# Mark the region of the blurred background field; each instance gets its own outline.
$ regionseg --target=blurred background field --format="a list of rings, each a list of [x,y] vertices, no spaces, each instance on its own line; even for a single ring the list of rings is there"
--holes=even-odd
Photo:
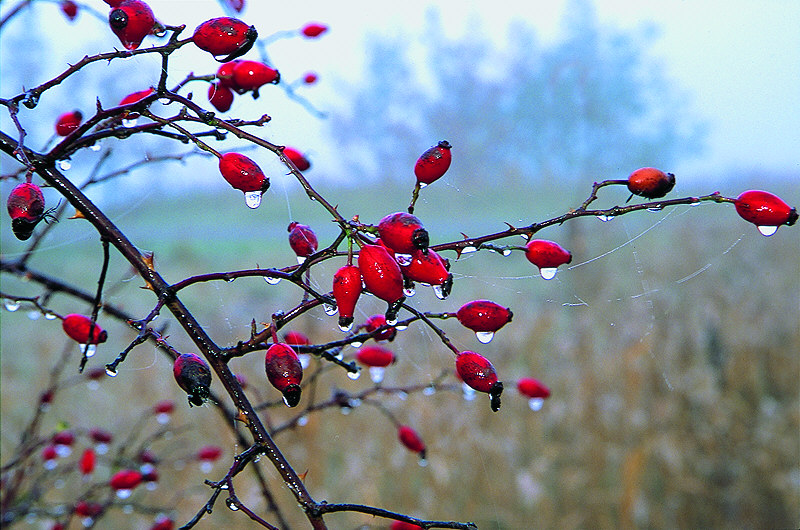
[[[451,311],[473,298],[488,298],[512,308],[516,317],[485,347],[455,321],[441,323],[459,348],[480,351],[492,359],[507,387],[500,412],[492,414],[484,396],[466,402],[458,392],[386,397],[384,403],[401,421],[417,428],[429,446],[429,466],[423,467],[397,441],[394,427],[374,408],[364,405],[345,415],[333,409],[309,415],[307,425],[279,434],[278,441],[317,499],[378,505],[424,517],[476,521],[480,528],[725,528],[780,528],[797,526],[800,509],[800,378],[798,234],[789,227],[766,239],[727,206],[712,204],[630,215],[605,223],[593,218],[538,234],[571,244],[575,259],[550,282],[541,279],[518,251],[509,257],[484,251],[454,260],[455,290],[445,302],[420,286],[410,303],[435,311]],[[337,232],[302,194],[270,192],[260,210],[246,211],[237,192],[223,192],[111,208],[110,215],[141,249],[155,252],[157,269],[171,282],[203,272],[289,264],[294,260],[285,239],[290,218],[313,225],[324,245]],[[154,447],[180,461],[209,440],[222,445],[228,457],[239,450],[211,407],[189,408],[171,376],[167,360],[150,345],[142,345],[123,363],[118,377],[92,390],[82,383],[60,394],[44,423],[47,430],[62,421],[75,428],[99,427],[123,433],[158,400],[171,398],[181,404],[173,422],[189,428]],[[581,203],[591,184],[562,188],[557,183],[513,190],[500,186],[490,191],[448,184],[426,189],[417,210],[436,243],[504,228],[501,221],[517,224],[549,218]],[[52,365],[65,346],[57,321],[31,320],[24,309],[2,313],[2,442],[4,462],[31,413]],[[199,285],[183,292],[187,305],[222,346],[247,338],[251,319],[261,322],[300,299],[294,287],[245,278]],[[93,292],[100,263],[100,248],[84,220],[62,220],[29,265]],[[388,371],[385,386],[425,384],[453,366],[452,356],[424,326],[413,325],[390,344],[400,361]],[[372,222],[406,204],[408,188],[386,184],[358,190],[320,190],[337,198],[342,212]],[[176,474],[184,489],[143,493],[152,503],[176,509],[180,522],[189,519],[209,496],[194,462],[174,472],[164,462],[162,474]],[[123,263],[113,258],[108,301],[141,318],[154,303]],[[276,399],[263,374],[263,354],[232,361],[234,369],[248,377],[253,398]],[[523,375],[541,378],[554,392],[541,411],[531,411],[512,383]],[[340,336],[333,319],[317,309],[292,324],[320,343]],[[123,324],[102,319],[112,338],[89,363],[90,368],[111,361],[134,336]],[[335,387],[353,391],[370,385],[366,375],[354,382],[335,369],[321,378],[319,400]],[[333,528],[387,528],[386,522],[359,515],[334,515],[329,518]],[[207,524],[246,526],[246,519],[219,506]],[[3,292],[37,295],[37,288],[4,274]],[[751,183],[796,200],[796,186],[778,181]],[[262,509],[250,477],[243,475],[237,492]],[[312,277],[325,291],[337,262],[315,268]],[[57,294],[50,305],[62,313],[89,309]],[[260,463],[286,507],[293,504],[268,463]],[[3,218],[3,259],[13,258],[22,245],[11,240]],[[193,350],[183,333],[171,324],[168,340],[181,351]],[[357,321],[382,310],[381,305],[369,297],[359,304]],[[275,426],[293,412],[281,406],[264,415]],[[701,194],[715,190],[679,185],[676,194]],[[620,191],[599,202],[610,207],[628,196]],[[79,355],[73,345],[67,373],[73,378]],[[219,463],[210,478],[220,478],[225,466]],[[293,526],[303,522],[288,508]]]

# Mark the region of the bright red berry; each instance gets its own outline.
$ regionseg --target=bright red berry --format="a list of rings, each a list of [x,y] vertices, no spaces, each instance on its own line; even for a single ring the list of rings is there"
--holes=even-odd
[[[151,9],[145,2],[138,0],[125,0],[110,12],[109,17],[109,24],[114,34],[118,37],[125,48],[129,50],[134,50],[138,48],[145,36],[151,33],[156,23],[154,15]]]
[[[546,240],[531,240],[526,246],[526,257],[528,261],[540,268],[540,273],[544,279],[551,279],[555,276],[557,267],[561,265],[570,263],[572,259],[571,253],[563,248],[555,242]]]
[[[60,115],[56,122],[55,126],[56,134],[60,136],[67,136],[81,125],[82,117],[82,113],[77,110]]]
[[[316,83],[318,79],[318,75],[316,73],[312,72],[307,72],[303,78],[303,82],[306,84],[312,84]]]
[[[417,432],[411,427],[404,425],[400,425],[398,428],[398,437],[400,441],[405,447],[411,451],[419,454],[420,458],[424,459],[426,455],[426,447],[423,441]]]
[[[512,320],[513,315],[510,309],[488,300],[474,300],[461,306],[456,313],[456,317],[462,325],[478,333],[491,333],[495,332]]]
[[[46,468],[51,469],[56,466],[56,462],[59,456],[58,451],[54,445],[46,445],[42,451],[41,456]]]
[[[199,25],[195,30],[193,36],[193,41],[197,47],[212,54],[220,62],[228,62],[244,54],[251,49],[258,36],[255,26],[249,26],[241,20],[230,17],[221,17],[209,20]]]
[[[126,96],[120,101],[119,106],[127,105],[137,103],[141,101],[155,92],[153,88],[150,88],[132,93]],[[135,112],[127,111],[122,114],[122,118],[133,120],[139,117],[139,113]]]
[[[137,487],[142,481],[142,475],[139,471],[131,469],[124,469],[114,474],[109,481],[109,485],[117,494],[121,498],[126,498],[130,495],[130,491]]]
[[[78,12],[78,5],[74,1],[70,0],[62,0],[60,7],[65,16],[71,21],[75,20]]]
[[[437,145],[430,148],[421,155],[416,162],[414,170],[418,183],[422,185],[427,185],[432,183],[442,177],[448,169],[451,163],[451,150],[452,146],[446,141],[440,141]]]
[[[411,523],[404,521],[395,520],[391,523],[390,530],[425,530],[421,526]]]
[[[298,257],[305,258],[315,253],[318,248],[318,241],[315,233],[310,227],[293,221],[288,227],[289,237],[289,244]]]
[[[96,457],[95,452],[92,448],[87,448],[83,453],[79,461],[79,465],[78,465],[80,472],[84,475],[88,475],[94,472],[96,461]]]
[[[518,380],[517,385],[518,391],[525,396],[531,398],[548,398],[551,394],[550,389],[537,379],[526,377]]]
[[[212,445],[202,447],[196,454],[196,458],[201,461],[215,461],[219,459],[222,455],[223,451],[221,447]]]
[[[233,69],[233,84],[235,89],[241,93],[253,90],[257,95],[257,90],[262,86],[269,83],[276,84],[280,81],[280,75],[278,71],[263,63],[257,61],[243,60],[237,62]]]
[[[780,225],[793,225],[798,219],[797,209],[792,208],[776,195],[765,191],[755,190],[748,190],[739,195],[734,202],[735,209],[742,218],[756,225],[761,233],[765,235],[773,235]]]
[[[463,351],[456,356],[456,369],[461,379],[469,386],[475,390],[489,394],[491,398],[491,407],[493,411],[497,411],[500,406],[500,396],[503,390],[503,384],[498,379],[495,369],[489,360],[477,353],[468,351]]]
[[[334,275],[332,288],[334,297],[336,301],[339,314],[338,324],[341,330],[346,331],[352,327],[354,310],[358,299],[362,291],[362,274],[360,268],[352,265],[346,265],[338,269]]]
[[[286,146],[283,150],[284,155],[296,166],[298,170],[303,171],[310,169],[310,163],[307,159],[301,152],[294,148]]]
[[[35,227],[46,216],[45,207],[45,201],[41,189],[37,185],[30,183],[23,183],[16,186],[12,191],[7,200],[7,206],[8,212],[12,220],[12,231],[19,240],[26,240],[30,238]]]
[[[650,167],[646,167],[635,170],[628,178],[627,186],[630,192],[636,195],[651,199],[663,197],[672,190],[675,184],[675,175],[671,173],[666,173],[658,169]]]
[[[226,112],[231,108],[234,98],[233,91],[229,88],[221,85],[221,83],[213,83],[209,86],[208,95],[209,102],[220,112]]]
[[[284,336],[284,343],[294,346],[303,345],[310,345],[311,343],[310,339],[304,333],[297,331],[288,331]]]
[[[173,368],[173,374],[178,384],[188,395],[188,400],[191,405],[200,406],[209,398],[211,379],[211,371],[207,363],[197,355],[192,353],[183,353],[175,360]]]
[[[387,246],[397,253],[411,254],[415,249],[427,250],[429,243],[429,236],[421,221],[414,215],[404,212],[398,212],[386,216],[380,221],[377,228],[382,242]]]
[[[376,345],[370,345],[366,346],[362,346],[356,354],[356,360],[363,365],[370,367],[385,367],[391,365],[395,360],[394,354],[389,350]]]
[[[275,343],[267,350],[265,358],[265,366],[268,379],[272,385],[283,394],[284,402],[290,407],[296,406],[299,402],[301,395],[301,389],[300,385],[303,375],[302,367],[297,355],[290,345],[283,343]]]
[[[411,258],[407,265],[401,266],[401,270],[406,278],[412,281],[440,287],[437,293],[440,298],[446,298],[451,290],[453,278],[448,270],[447,263],[434,250],[427,250],[427,252],[420,250],[414,250],[411,255]]]
[[[164,516],[159,516],[149,530],[173,530],[175,526],[175,522],[168,517]]]
[[[220,158],[219,165],[220,172],[225,180],[234,188],[242,191],[246,193],[251,192],[259,192],[263,194],[269,187],[270,183],[269,178],[266,177],[260,168],[253,160],[239,153],[226,153]]]
[[[398,332],[394,326],[387,326],[386,318],[385,315],[377,314],[369,317],[364,325],[366,332],[371,333],[385,326],[387,327],[377,333],[372,337],[377,341],[392,341]]]
[[[228,88],[236,90],[238,88],[233,79],[233,71],[236,65],[242,61],[238,60],[234,60],[221,64],[217,71],[216,76],[219,81],[219,85]]]
[[[328,26],[318,23],[309,23],[304,26],[300,29],[303,35],[310,38],[314,38],[319,36],[328,30]]]
[[[401,271],[398,264],[382,245],[363,245],[358,255],[358,267],[361,273],[366,288],[374,295],[390,304],[394,304],[403,298],[403,280]]]
[[[99,344],[105,342],[108,337],[107,332],[100,327],[96,322],[93,324],[90,318],[79,314],[70,314],[65,316],[62,322],[62,328],[69,337],[81,344]]]

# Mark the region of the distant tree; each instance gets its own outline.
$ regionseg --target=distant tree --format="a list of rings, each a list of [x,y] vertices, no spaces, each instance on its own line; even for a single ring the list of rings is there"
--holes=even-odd
[[[353,89],[349,97],[350,107],[336,110],[329,121],[343,153],[349,153],[348,168],[362,178],[404,177],[410,161],[435,140],[448,139],[459,153],[454,162],[460,179],[478,178],[490,173],[496,178],[544,178],[575,179],[588,173],[600,177],[625,174],[642,165],[669,167],[676,160],[701,149],[704,129],[688,111],[686,97],[664,74],[660,64],[647,54],[655,32],[649,27],[634,32],[600,25],[590,1],[574,0],[568,4],[560,41],[546,46],[538,42],[534,29],[520,20],[509,26],[509,49],[499,50],[482,32],[479,22],[473,22],[468,37],[454,40],[445,37],[438,10],[429,11],[425,29],[419,37],[424,46],[428,68],[413,63],[409,36],[372,35],[368,44],[366,82]],[[364,164],[365,157],[375,163]]]

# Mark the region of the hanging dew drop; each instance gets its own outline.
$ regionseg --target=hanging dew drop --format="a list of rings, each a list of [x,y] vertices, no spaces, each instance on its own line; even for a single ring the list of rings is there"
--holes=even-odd
[[[614,216],[610,215],[598,215],[597,218],[603,222],[608,222],[614,219]]]
[[[426,183],[420,182],[419,185],[420,189],[427,187],[429,185]]]
[[[145,484],[145,488],[149,491],[153,491],[157,489],[159,484],[155,481],[150,481]]]
[[[58,162],[59,167],[62,171],[66,171],[70,169],[71,169],[72,166],[70,161],[66,160],[62,160]]]
[[[101,145],[97,142],[93,144],[89,147],[89,149],[94,152],[96,152],[100,150],[101,149]]]
[[[306,257],[302,256],[297,256],[297,260],[298,264],[302,265],[306,260]]]
[[[335,315],[337,312],[337,306],[333,304],[324,303],[323,306],[324,311],[326,315],[331,316]]]
[[[232,511],[237,511],[240,509],[239,508],[234,501],[230,498],[226,499],[226,501],[228,508]]]
[[[370,378],[372,382],[378,384],[382,382],[384,378],[385,372],[385,367],[370,367],[369,370]]]
[[[512,254],[512,250],[510,249],[505,249],[502,251],[502,255],[505,257],[507,257],[511,255]]]
[[[398,325],[394,328],[398,331],[403,331],[407,329],[408,329],[408,325]]]
[[[20,304],[17,300],[6,299],[4,303],[4,306],[6,310],[10,312],[14,312],[18,310],[20,306]]]
[[[279,283],[280,282],[282,278],[276,277],[266,276],[262,277],[264,278],[265,282],[271,285],[275,285]]]
[[[211,472],[213,467],[213,466],[212,462],[208,461],[203,461],[201,464],[201,470],[202,472],[207,474]]]
[[[554,268],[541,268],[540,270],[540,274],[542,278],[546,280],[550,280],[554,278],[556,276],[557,272],[557,268],[553,267]]]
[[[408,393],[404,391],[401,391],[397,393],[397,397],[402,401],[406,401],[408,397]]]
[[[648,208],[647,211],[652,212],[660,212],[662,209],[662,207],[651,207],[653,208]]]
[[[355,341],[351,343],[350,342],[350,346],[355,349],[356,349],[360,348],[363,344],[363,343],[359,341]]]
[[[94,391],[98,390],[100,386],[98,382],[95,380],[90,380],[92,381],[88,381],[86,385],[87,387],[90,391]]]
[[[158,413],[156,417],[157,422],[162,425],[167,424],[170,420],[170,414],[166,413]]]
[[[41,317],[41,313],[37,310],[31,310],[28,314],[28,318],[33,321],[37,320]]]
[[[429,385],[422,390],[423,395],[427,396],[431,396],[435,394],[436,390],[435,386],[431,385]]]
[[[434,285],[433,288],[434,293],[437,298],[441,300],[445,300],[447,296],[442,285]]]
[[[476,332],[475,334],[478,341],[483,344],[488,344],[492,340],[494,336],[494,332]]]
[[[298,418],[296,422],[298,426],[302,427],[308,424],[308,417],[307,415],[303,415]]]
[[[55,314],[50,312],[44,314],[46,320],[53,320],[57,318]]]
[[[311,356],[312,355],[306,354],[299,354],[298,356],[301,366],[304,370],[308,368],[310,364]]]
[[[351,407],[354,408],[359,406],[362,404],[362,400],[360,399],[353,399],[349,401]]]
[[[418,463],[420,467],[427,467],[428,463],[427,459],[424,458],[420,458]]]
[[[116,496],[120,499],[126,499],[130,497],[132,492],[132,490],[128,489],[120,489],[116,491]]]
[[[761,226],[757,226],[758,231],[763,235],[767,237],[774,235],[777,231],[778,230],[778,226],[765,226],[759,225]]]
[[[347,372],[347,376],[352,380],[357,380],[359,379],[361,374],[360,369],[359,371],[353,372]]]
[[[386,323],[391,326],[395,326],[393,325],[397,324],[397,317],[395,316],[396,317],[388,318],[386,319]]]
[[[353,322],[348,323],[350,324],[345,325],[339,324],[338,326],[340,330],[340,331],[345,332],[345,333],[350,331],[353,327]]]
[[[262,191],[251,191],[244,194],[246,206],[254,210],[260,206],[262,199]]]
[[[463,248],[461,252],[463,254],[472,253],[477,251],[477,248],[473,246],[467,246]]]
[[[409,297],[413,297],[415,294],[415,290],[416,289],[408,287],[410,288],[404,288],[403,290],[404,296]]]
[[[537,411],[541,410],[543,406],[544,400],[543,398],[530,398],[528,401],[528,405],[531,410],[533,411]]]
[[[471,401],[475,399],[476,395],[476,391],[471,387],[465,383],[462,383],[462,394],[465,401]]]
[[[138,121],[138,118],[134,118],[130,119],[123,119],[121,124],[125,127],[135,127]]]
[[[339,360],[343,359],[343,355],[341,349],[339,349],[333,354],[334,358],[339,359]]]
[[[400,266],[406,266],[410,265],[412,260],[412,256],[409,254],[404,254],[399,253],[395,254],[395,259]]]
[[[81,345],[81,350],[84,355],[88,358],[89,358],[95,355],[96,351],[96,345],[94,344],[85,344]]]
[[[117,370],[114,368],[107,366],[105,372],[106,370],[106,374],[110,377],[116,377],[118,374]]]

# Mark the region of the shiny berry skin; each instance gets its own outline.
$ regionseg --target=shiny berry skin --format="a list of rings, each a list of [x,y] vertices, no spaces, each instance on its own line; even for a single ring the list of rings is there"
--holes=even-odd
[[[571,253],[563,248],[555,242],[547,240],[531,240],[526,246],[526,257],[528,261],[540,268],[554,268],[564,264],[570,263],[572,259]]]
[[[387,326],[386,318],[385,315],[378,314],[370,316],[364,325],[366,332],[370,333],[382,327]],[[392,341],[398,332],[394,326],[389,326],[372,336],[377,341]]]
[[[208,95],[209,102],[220,112],[226,112],[231,108],[234,98],[233,92],[230,88],[223,86],[219,83],[214,83],[209,86]]]
[[[526,377],[518,380],[517,385],[517,390],[526,397],[533,398],[548,398],[551,394],[550,389],[542,383],[536,379]]]
[[[80,472],[84,475],[89,475],[94,471],[96,462],[96,457],[95,452],[92,448],[87,448],[83,453],[79,461],[78,465]]]
[[[118,37],[125,48],[129,50],[134,50],[138,48],[145,36],[151,33],[156,23],[154,15],[151,9],[145,2],[138,0],[125,0],[110,12],[109,17],[109,24],[114,34]]]
[[[284,155],[296,166],[299,171],[304,171],[310,169],[310,163],[301,152],[294,148],[286,146],[283,150]]]
[[[503,384],[498,379],[495,369],[489,360],[476,352],[465,351],[458,354],[456,358],[456,369],[460,378],[470,387],[480,392],[488,393],[491,397],[491,407],[493,411],[497,411],[500,406],[500,396],[503,390]]]
[[[74,21],[77,16],[78,10],[78,5],[71,0],[63,0],[60,5],[61,10],[70,21]]]
[[[414,250],[411,255],[411,260],[407,266],[400,266],[404,276],[410,280],[430,285],[440,285],[447,286],[445,296],[448,294],[452,285],[452,275],[448,271],[446,263],[435,251],[431,250],[424,252],[420,250]]]
[[[66,113],[60,115],[56,122],[55,127],[56,134],[60,136],[67,136],[80,126],[82,119],[82,113],[76,109],[75,111]]]
[[[672,190],[675,184],[675,175],[671,173],[666,173],[658,169],[650,167],[646,167],[635,170],[628,178],[627,186],[630,192],[636,195],[651,199],[663,197]]]
[[[759,190],[748,190],[739,195],[734,202],[735,208],[740,217],[758,226],[768,226],[793,225],[798,219],[797,209],[791,207],[774,194]]]
[[[416,249],[427,250],[429,243],[429,236],[421,221],[414,215],[404,212],[398,212],[385,216],[379,223],[377,229],[383,244],[397,253],[411,254]]]
[[[228,62],[244,54],[251,49],[257,38],[258,34],[254,26],[249,26],[241,20],[230,17],[221,17],[205,21],[196,28],[193,35],[193,41],[197,47],[212,54],[220,62]]]
[[[45,218],[45,201],[41,189],[37,185],[30,183],[23,183],[16,186],[11,192],[7,200],[7,209],[12,221],[12,231],[18,239],[23,241],[30,238],[36,225]]]
[[[328,30],[328,26],[318,23],[309,23],[304,26],[301,29],[302,34],[307,37],[312,38],[318,37],[322,34]]]
[[[403,298],[403,278],[399,265],[383,246],[377,245],[364,245],[358,255],[358,267],[361,273],[366,288],[374,295],[390,304],[394,304]]]
[[[280,81],[280,75],[278,71],[263,63],[257,61],[243,60],[237,62],[233,69],[233,84],[236,90],[240,92],[255,91],[264,85],[269,83],[276,84]]]
[[[393,352],[382,347],[374,345],[367,346],[362,346],[356,354],[356,360],[363,365],[370,367],[385,367],[395,363],[395,357]]]
[[[62,328],[69,337],[81,344],[97,344],[105,342],[108,337],[108,333],[95,322],[93,326],[91,319],[81,314],[70,314],[65,316],[62,322]],[[92,330],[90,337],[90,329]]]
[[[457,318],[461,324],[475,332],[495,332],[512,320],[513,315],[511,310],[493,302],[488,300],[475,300],[462,305],[456,313]]]
[[[419,184],[430,184],[442,177],[448,169],[451,163],[451,151],[452,146],[446,141],[440,141],[437,145],[430,148],[423,153],[416,162],[414,169],[415,175]]]
[[[265,362],[266,374],[271,384],[283,394],[285,402],[289,407],[294,407],[299,403],[301,392],[300,384],[303,374],[302,367],[295,351],[286,343],[275,343],[266,351]]]
[[[269,179],[265,177],[261,169],[253,160],[239,153],[226,153],[220,158],[219,165],[220,172],[227,182],[234,188],[246,192],[261,191],[262,193],[266,191],[270,184]]]
[[[426,455],[426,447],[422,439],[414,429],[405,425],[400,425],[398,428],[398,438],[405,447],[411,451],[419,454],[422,459],[424,459]]]
[[[338,269],[333,278],[333,295],[336,301],[339,314],[338,320],[340,328],[347,329],[352,325],[354,310],[358,299],[362,291],[362,274],[358,266],[346,265]]]
[[[233,89],[237,88],[233,79],[233,71],[236,65],[242,61],[238,60],[233,60],[220,65],[217,71],[216,76],[219,81],[219,85],[228,88]]]
[[[298,257],[308,257],[317,251],[318,247],[318,241],[315,233],[310,227],[293,221],[288,227],[289,237],[289,244]]]
[[[130,490],[142,483],[142,475],[139,471],[130,469],[125,469],[120,471],[119,471],[112,476],[109,482],[110,487],[115,490]]]
[[[188,400],[191,405],[200,406],[209,398],[211,379],[211,371],[207,363],[197,355],[192,353],[183,353],[175,360],[173,368],[173,374],[178,384],[188,395]]]

